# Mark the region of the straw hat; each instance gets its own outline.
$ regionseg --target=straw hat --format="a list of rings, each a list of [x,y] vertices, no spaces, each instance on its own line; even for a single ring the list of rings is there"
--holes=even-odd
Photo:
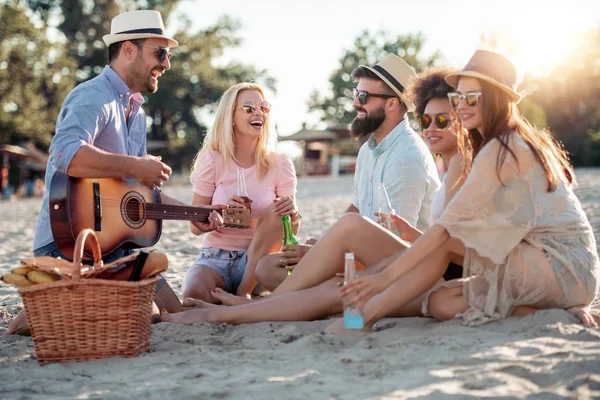
[[[504,91],[515,103],[519,103],[523,96],[517,92],[518,82],[518,72],[515,66],[505,57],[495,52],[483,50],[477,50],[462,71],[448,75],[444,78],[448,84],[455,88],[457,87],[460,76],[467,76],[476,78],[487,82]]]
[[[111,22],[111,33],[102,37],[107,46],[117,42],[136,39],[149,38],[160,38],[169,40],[169,47],[174,47],[178,46],[178,42],[167,36],[161,15],[158,11],[148,10],[140,10],[122,13],[113,18]]]
[[[366,68],[377,75],[380,78],[392,89],[405,104],[409,112],[415,111],[415,106],[405,95],[405,89],[416,75],[415,71],[403,60],[395,54],[388,54],[373,67],[365,66],[360,66]]]

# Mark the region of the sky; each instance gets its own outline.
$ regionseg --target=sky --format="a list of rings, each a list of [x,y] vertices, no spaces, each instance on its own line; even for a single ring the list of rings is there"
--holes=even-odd
[[[228,15],[239,21],[242,27],[238,34],[243,40],[240,47],[227,52],[220,62],[235,60],[264,69],[277,81],[277,92],[267,99],[273,104],[272,115],[281,136],[287,136],[301,129],[303,122],[312,125],[319,123],[318,114],[309,115],[307,104],[313,89],[325,94],[329,88],[329,79],[345,49],[351,48],[356,37],[366,29],[372,32],[382,30],[397,35],[421,32],[425,38],[425,55],[440,49],[443,58],[441,63],[462,68],[476,49],[481,48],[480,35],[495,33],[519,42],[520,50],[511,55],[518,68],[543,75],[557,62],[567,57],[575,33],[600,26],[600,0],[518,0],[456,0],[452,1],[434,0],[393,1],[375,0],[299,0],[230,0],[224,1],[202,0],[186,0],[181,3],[166,23],[169,31],[176,29],[179,15],[187,15],[192,21],[192,30],[201,30],[213,25],[221,15]]]

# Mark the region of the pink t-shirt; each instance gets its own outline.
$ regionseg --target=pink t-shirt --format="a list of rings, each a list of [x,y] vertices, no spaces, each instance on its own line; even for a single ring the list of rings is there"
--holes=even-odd
[[[244,169],[244,174],[249,198],[253,201],[251,205],[253,224],[252,229],[221,228],[203,235],[203,247],[216,247],[224,250],[235,251],[243,251],[247,250],[254,235],[258,220],[263,216],[268,207],[276,198],[295,195],[297,180],[295,170],[291,160],[286,154],[276,154],[276,160],[261,182],[257,177],[255,167]],[[212,198],[211,204],[225,204],[237,191],[237,165],[231,161],[227,169],[222,154],[216,151],[205,152],[197,161],[196,170],[192,180],[194,192],[199,195]]]

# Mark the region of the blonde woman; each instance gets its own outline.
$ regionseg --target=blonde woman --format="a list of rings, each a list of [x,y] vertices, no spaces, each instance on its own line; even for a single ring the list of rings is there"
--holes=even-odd
[[[233,86],[225,92],[219,103],[214,124],[208,131],[201,149],[197,155],[190,176],[193,187],[192,205],[206,205],[223,204],[243,206],[245,200],[237,196],[237,174],[240,169],[244,175],[250,200],[253,225],[252,229],[239,229],[223,227],[223,217],[213,211],[207,224],[191,223],[191,231],[196,235],[203,235],[203,244],[199,256],[186,274],[183,283],[183,297],[215,303],[212,293],[218,288],[242,296],[248,296],[256,284],[255,271],[258,259],[280,249],[282,236],[281,215],[290,215],[294,232],[298,231],[300,224],[299,214],[295,203],[296,177],[293,165],[289,156],[275,152],[276,134],[271,125],[270,114],[271,107],[265,98],[265,90],[259,85],[252,83],[241,83]]]

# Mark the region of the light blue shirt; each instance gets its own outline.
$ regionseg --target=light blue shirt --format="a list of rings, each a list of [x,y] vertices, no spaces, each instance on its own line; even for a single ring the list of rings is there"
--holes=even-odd
[[[48,206],[52,178],[57,170],[66,173],[75,154],[83,145],[91,145],[112,153],[140,156],[146,155],[146,117],[141,105],[144,100],[139,93],[131,93],[127,85],[110,66],[106,66],[100,75],[79,85],[67,95],[57,120],[55,135],[50,146],[45,178],[46,189],[36,226],[33,249],[38,249],[54,241],[51,230]],[[125,112],[131,98],[131,109],[128,121],[126,123]]]
[[[377,187],[379,183],[384,183],[392,206],[398,216],[403,218],[412,225],[424,232],[429,226],[430,211],[433,201],[441,185],[433,157],[423,140],[411,129],[405,117],[378,145],[372,135],[359,151],[354,179],[354,187],[353,204],[359,210],[360,214],[373,220],[377,220],[374,214],[378,210]]]

